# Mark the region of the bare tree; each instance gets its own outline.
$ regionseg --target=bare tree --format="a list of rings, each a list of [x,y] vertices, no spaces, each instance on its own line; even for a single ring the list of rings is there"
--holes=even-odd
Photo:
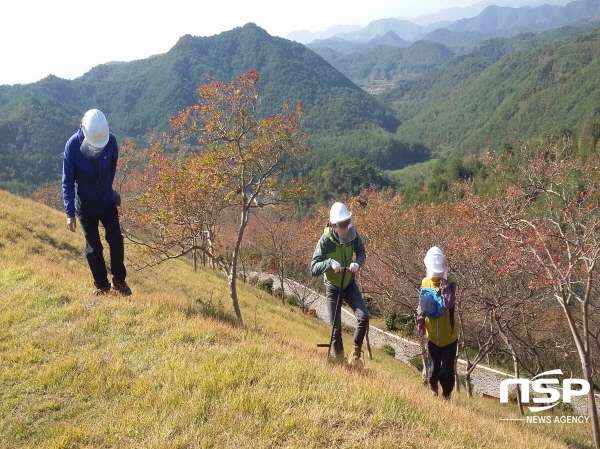
[[[485,211],[487,220],[497,228],[500,235],[506,240],[509,251],[504,255],[507,265],[527,269],[538,267],[536,278],[531,280],[531,286],[548,289],[564,314],[562,324],[570,330],[571,340],[577,350],[583,375],[590,385],[594,385],[593,372],[592,339],[598,332],[597,323],[591,316],[590,312],[598,307],[599,297],[593,294],[598,289],[600,254],[600,178],[598,172],[600,165],[600,156],[596,154],[589,155],[585,160],[575,157],[572,139],[567,133],[550,137],[532,151],[522,149],[514,154],[493,161],[493,166],[499,176],[510,172],[515,174],[497,197],[490,201],[479,201],[480,210]],[[588,409],[596,448],[600,446],[600,431],[593,387],[588,394]]]

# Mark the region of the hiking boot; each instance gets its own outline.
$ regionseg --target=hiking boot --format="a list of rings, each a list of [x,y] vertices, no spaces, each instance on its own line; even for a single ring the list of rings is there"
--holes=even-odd
[[[438,396],[438,385],[432,386],[434,385],[429,384],[429,389],[432,395],[434,396]]]
[[[353,351],[349,358],[348,362],[351,366],[360,367],[363,365],[362,359],[361,358],[362,354],[362,350],[360,346],[353,346]]]
[[[99,288],[96,289],[92,291],[92,294],[96,296],[100,296],[104,295],[109,294],[111,289],[111,285],[109,284],[106,285],[106,286]]]
[[[117,291],[120,295],[124,296],[128,296],[132,295],[132,291],[131,290],[125,281],[117,281],[117,280],[113,278],[112,284],[112,288]]]
[[[342,353],[340,354],[331,354],[329,358],[329,360],[331,363],[338,364],[343,364],[345,361],[344,354]]]
[[[343,363],[345,360],[344,355],[344,351],[343,346],[339,347],[340,346],[336,347],[334,344],[333,348],[333,352],[330,356],[330,361],[334,363]]]

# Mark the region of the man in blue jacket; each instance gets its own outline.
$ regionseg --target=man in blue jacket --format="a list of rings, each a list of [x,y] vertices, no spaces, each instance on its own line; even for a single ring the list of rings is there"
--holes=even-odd
[[[85,113],[79,130],[67,141],[63,159],[62,189],[68,229],[74,233],[76,226],[76,216],[79,220],[86,240],[85,254],[94,279],[96,289],[92,292],[96,295],[108,294],[111,290],[99,232],[99,222],[105,228],[105,237],[110,249],[110,265],[112,276],[112,288],[126,297],[132,293],[125,280],[127,272],[124,263],[124,242],[120,227],[117,205],[117,196],[112,187],[116,172],[118,157],[118,146],[114,135],[109,133],[108,123],[103,113],[95,108]]]

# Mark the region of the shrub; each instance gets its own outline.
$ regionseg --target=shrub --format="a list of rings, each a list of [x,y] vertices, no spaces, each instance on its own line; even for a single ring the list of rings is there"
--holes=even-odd
[[[346,332],[352,334],[355,332],[355,328],[352,326],[348,325],[344,323],[342,323],[342,332]]]
[[[285,296],[285,300],[289,305],[298,307],[301,305],[299,300],[297,296],[293,294],[288,294],[286,295]]]
[[[410,334],[414,333],[415,327],[414,319],[412,315],[408,314],[403,314],[396,318],[396,329],[403,334]]]
[[[395,357],[395,350],[392,346],[388,344],[385,344],[381,346],[381,350],[387,354],[393,357]]]
[[[273,293],[273,279],[269,278],[265,278],[267,279],[261,280],[257,283],[257,287],[261,290],[262,290],[272,295]]]
[[[409,363],[412,367],[413,366],[420,371],[424,370],[423,369],[423,363],[422,359],[420,355],[410,358]]]
[[[384,320],[384,328],[389,331],[393,331],[396,330],[396,326],[395,319],[396,319],[395,314],[392,314],[387,316]]]

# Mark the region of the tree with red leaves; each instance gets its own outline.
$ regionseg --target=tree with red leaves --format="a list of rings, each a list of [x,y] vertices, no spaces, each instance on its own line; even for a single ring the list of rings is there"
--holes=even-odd
[[[168,144],[178,150],[175,158],[165,151],[164,145],[156,143],[152,149],[150,162],[141,180],[145,189],[135,200],[126,227],[128,237],[143,247],[152,264],[198,251],[206,255],[227,274],[231,303],[237,321],[243,323],[237,295],[236,282],[243,237],[254,207],[291,201],[304,190],[304,182],[282,184],[281,176],[293,161],[305,153],[307,135],[300,126],[303,115],[302,105],[291,106],[286,102],[281,113],[262,118],[259,115],[258,73],[252,70],[227,83],[211,82],[198,88],[200,99],[198,104],[187,108],[169,119],[175,136]]]

